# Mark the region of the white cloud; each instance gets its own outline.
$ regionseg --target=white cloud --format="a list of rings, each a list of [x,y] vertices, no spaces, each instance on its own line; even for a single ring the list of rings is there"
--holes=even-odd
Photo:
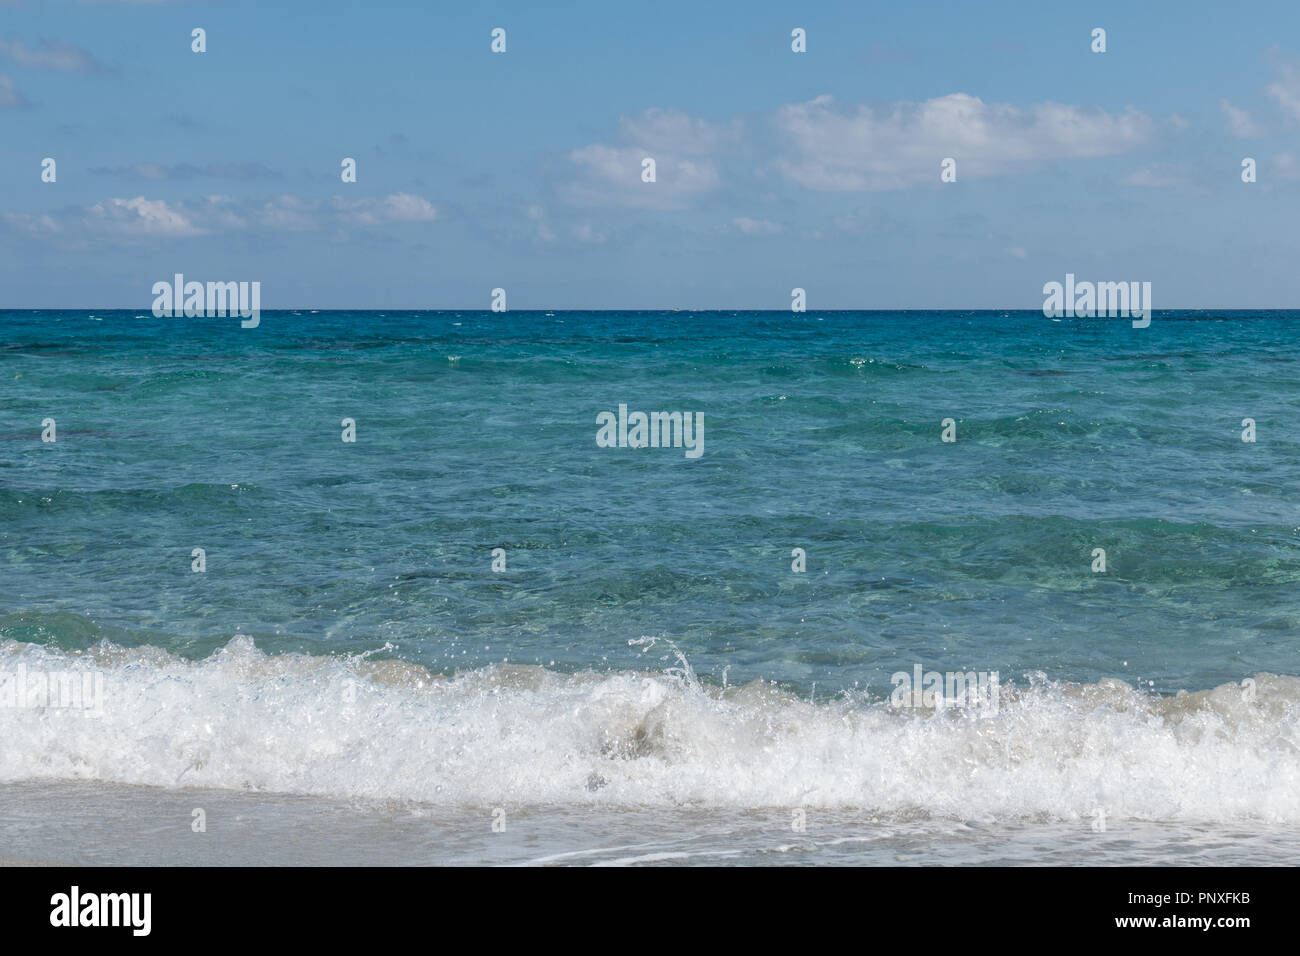
[[[1125,153],[1150,139],[1154,125],[1149,117],[1131,107],[1115,116],[1102,110],[1047,102],[1024,108],[1003,104],[987,104],[977,97],[956,93],[919,103],[901,102],[878,107],[863,105],[839,110],[829,95],[779,109],[776,119],[786,149],[776,166],[789,179],[813,190],[841,191],[896,189],[938,180],[941,159],[956,158],[959,178],[1002,176],[1049,160],[1098,157]]]
[[[362,225],[379,225],[393,223],[420,222],[434,221],[437,217],[436,208],[424,198],[408,193],[397,193],[378,199],[366,199],[351,201],[335,200],[335,208],[339,210],[345,220]]]
[[[731,220],[732,225],[738,229],[742,234],[750,236],[761,236],[774,235],[783,231],[783,226],[768,220],[763,220],[746,217],[736,217]]]
[[[1225,98],[1221,98],[1219,102],[1231,133],[1238,138],[1248,138],[1261,136],[1264,132],[1254,121],[1248,111],[1235,106]]]
[[[600,243],[607,241],[607,235],[597,231],[588,223],[582,223],[573,227],[572,233],[575,239],[582,242]]]
[[[203,233],[179,208],[173,208],[161,200],[148,200],[143,197],[136,197],[130,200],[114,198],[93,205],[86,210],[85,222],[88,227],[100,231],[131,236],[191,236]]]
[[[1279,78],[1266,87],[1266,92],[1278,105],[1287,116],[1300,123],[1300,71],[1294,62],[1277,59]]]
[[[247,228],[248,220],[240,213],[235,202],[230,197],[219,195],[205,196],[203,217],[210,225],[214,231],[232,231]]]
[[[27,101],[18,90],[10,77],[6,75],[0,75],[0,108],[19,108],[27,105]]]
[[[738,140],[741,126],[734,122],[726,126],[691,117],[680,111],[651,108],[636,116],[621,118],[619,123],[622,140],[631,145],[677,155],[709,155]]]
[[[739,141],[740,124],[718,125],[674,111],[655,108],[620,120],[620,145],[593,144],[571,151],[568,158],[577,168],[579,179],[562,186],[560,192],[565,200],[582,205],[616,205],[644,208],[673,209],[685,207],[692,198],[718,187],[720,178],[713,156],[726,146]],[[642,182],[643,159],[654,159],[656,182]]]
[[[28,47],[22,39],[0,39],[0,55],[6,56],[19,65],[44,68],[67,72],[100,72],[103,68],[89,52],[68,42],[41,40],[36,48]]]
[[[47,214],[35,215],[8,212],[4,214],[7,222],[16,229],[35,235],[53,235],[63,232],[62,226],[53,218]]]
[[[957,159],[959,178],[976,178],[1012,174],[1052,160],[1109,156],[1128,152],[1152,139],[1157,124],[1147,115],[1131,107],[1119,112],[1047,102],[1022,108],[1006,104],[987,104],[977,97],[956,93],[926,101],[840,107],[827,95],[778,109],[772,118],[782,140],[772,167],[788,180],[818,191],[860,191],[904,188],[939,180],[939,162],[948,156]],[[716,124],[675,111],[653,109],[620,121],[620,143],[595,143],[572,151],[568,156],[581,175],[561,188],[561,196],[576,204],[676,209],[721,185],[719,165],[724,153],[745,149],[741,123]],[[656,183],[641,182],[642,159],[656,160]],[[731,224],[750,235],[768,228],[755,222],[742,226],[739,219]]]
[[[283,194],[263,202],[252,211],[251,219],[266,228],[290,231],[306,231],[334,225],[378,226],[387,224],[434,221],[437,217],[437,208],[423,197],[407,193],[395,193],[385,197],[350,200],[335,196],[329,203],[287,194]]]
[[[227,196],[209,195],[191,204],[147,199],[141,195],[131,199],[111,198],[80,209],[75,208],[53,215],[36,216],[19,213],[7,213],[4,220],[12,227],[37,237],[69,232],[82,232],[106,236],[131,237],[181,237],[258,229],[272,231],[305,232],[331,227],[360,226],[370,227],[390,224],[431,221],[437,218],[437,208],[426,199],[407,193],[397,193],[382,197],[348,200],[337,197],[327,201],[284,194],[265,199],[237,201]]]
[[[1287,152],[1274,155],[1272,159],[1272,167],[1274,172],[1279,178],[1291,180],[1300,179],[1300,161],[1295,154]]]
[[[557,238],[556,232],[545,222],[545,210],[541,206],[533,204],[527,207],[525,211],[528,218],[537,224],[535,230],[536,237],[544,242],[554,242]]]
[[[571,151],[569,159],[580,169],[581,180],[562,187],[561,193],[568,201],[583,205],[620,205],[643,208],[682,208],[690,198],[715,188],[719,181],[718,171],[710,160],[671,155],[660,150],[632,147],[617,147],[596,144]],[[642,160],[648,157],[656,162],[656,182],[642,182]]]
[[[250,212],[250,219],[262,227],[273,230],[296,231],[306,231],[318,228],[319,224],[317,214],[320,207],[320,201],[307,199],[288,194],[283,194],[257,204]]]

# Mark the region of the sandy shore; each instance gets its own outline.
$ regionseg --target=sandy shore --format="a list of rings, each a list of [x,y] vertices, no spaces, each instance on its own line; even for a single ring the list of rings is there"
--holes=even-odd
[[[402,804],[352,804],[308,797],[222,790],[153,788],[88,782],[43,782],[0,785],[0,866],[548,865],[741,864],[778,865],[1294,865],[1300,834],[1295,827],[1108,821],[1105,832],[1097,832],[1086,822],[1000,824],[950,820],[882,821],[862,812],[808,810],[805,831],[793,832],[789,809],[705,810],[687,808],[505,807],[505,830],[494,828],[493,807],[434,808]]]

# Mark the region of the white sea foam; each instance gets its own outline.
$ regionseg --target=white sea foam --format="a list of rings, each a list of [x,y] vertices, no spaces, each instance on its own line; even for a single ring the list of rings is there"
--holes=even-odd
[[[860,808],[884,819],[1087,820],[1099,807],[1110,820],[1300,822],[1300,679],[1259,674],[1251,695],[1235,684],[1172,698],[1155,698],[1116,680],[1078,687],[1046,683],[1003,688],[1003,702],[995,715],[901,712],[880,701],[846,698],[813,704],[760,682],[724,690],[697,684],[687,666],[666,674],[630,672],[566,675],[534,667],[494,666],[447,679],[402,662],[263,654],[246,638],[238,638],[204,661],[187,661],[155,648],[126,649],[105,644],[84,652],[65,652],[13,641],[0,643],[0,672],[96,669],[104,674],[103,714],[95,720],[54,708],[0,707],[0,782],[76,779],[170,787],[205,787],[460,806],[503,803],[537,805]]]

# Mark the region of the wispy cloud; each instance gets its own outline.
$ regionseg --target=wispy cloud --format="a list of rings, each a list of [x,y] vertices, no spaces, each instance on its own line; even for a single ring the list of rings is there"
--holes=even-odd
[[[619,120],[619,145],[593,144],[571,151],[568,157],[577,169],[578,178],[561,187],[562,198],[579,205],[616,205],[653,209],[683,208],[691,198],[716,188],[721,180],[713,156],[738,139],[739,125],[722,126],[675,111],[656,109]],[[655,161],[655,183],[642,182],[642,163],[647,157]]]
[[[6,57],[21,66],[42,68],[65,72],[96,73],[106,70],[89,52],[80,47],[64,41],[53,41],[42,39],[34,49],[18,38],[0,39],[0,56]]]
[[[1180,186],[1187,183],[1186,177],[1176,170],[1166,165],[1155,165],[1142,167],[1125,176],[1121,181],[1122,185],[1147,188],[1164,188]]]
[[[387,196],[346,199],[337,196],[327,200],[283,194],[268,199],[239,201],[223,196],[206,196],[200,219],[216,230],[259,229],[275,231],[312,231],[328,227],[351,226],[370,227],[401,223],[429,222],[438,218],[437,208],[426,199],[409,193],[395,193]]]
[[[1273,171],[1278,178],[1289,180],[1300,179],[1300,161],[1295,154],[1287,152],[1274,155],[1272,161]]]
[[[566,185],[561,192],[568,201],[584,205],[620,205],[644,208],[680,208],[693,196],[715,188],[719,181],[718,171],[712,162],[668,155],[660,151],[630,147],[613,147],[597,144],[572,151],[570,159],[580,171],[581,179]],[[641,180],[643,158],[656,160],[656,181],[648,184]]]
[[[28,102],[15,85],[9,76],[0,74],[0,108],[21,108],[27,106]]]
[[[1263,130],[1253,119],[1248,111],[1237,107],[1225,98],[1220,98],[1220,106],[1231,133],[1238,138],[1251,138],[1263,135]]]
[[[342,200],[336,198],[332,204],[333,211],[345,221],[368,226],[394,223],[427,222],[437,219],[437,211],[433,204],[419,196],[407,193],[396,193],[377,199]]]
[[[1274,48],[1270,53],[1278,73],[1277,79],[1266,87],[1266,92],[1277,104],[1284,114],[1293,121],[1300,122],[1300,68],[1293,59],[1284,58],[1279,48]]]
[[[439,217],[436,207],[424,198],[409,193],[395,193],[384,197],[313,199],[285,194],[265,199],[241,200],[214,194],[192,202],[171,202],[139,196],[130,199],[112,198],[84,207],[75,207],[55,213],[34,214],[7,212],[3,218],[10,228],[40,239],[67,235],[142,239],[163,237],[180,238],[239,231],[307,231],[343,227],[375,227],[403,223],[431,222]]]
[[[652,148],[676,155],[688,155],[701,156],[714,154],[723,148],[736,142],[742,132],[738,121],[727,125],[716,124],[697,118],[693,118],[681,111],[653,108],[635,116],[621,118],[619,122],[621,139],[630,144],[646,148]]]
[[[575,225],[572,229],[572,235],[577,241],[587,243],[602,243],[607,241],[608,235],[595,229],[590,223],[585,222]]]
[[[744,216],[732,218],[731,225],[741,233],[748,236],[768,236],[777,234],[783,231],[783,227],[779,224],[766,219],[756,219]]]

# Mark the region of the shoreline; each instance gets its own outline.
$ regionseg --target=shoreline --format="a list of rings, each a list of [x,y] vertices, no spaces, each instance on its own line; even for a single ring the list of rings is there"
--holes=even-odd
[[[1158,822],[1114,819],[1069,821],[885,820],[864,811],[806,810],[797,831],[789,809],[724,810],[691,808],[573,807],[433,807],[393,802],[365,804],[278,794],[200,789],[164,789],[92,782],[49,781],[0,784],[0,837],[8,846],[0,867],[105,866],[340,866],[775,865],[885,866],[982,865],[1120,866],[1129,865],[1295,865],[1300,859],[1300,825],[1253,822]],[[205,832],[192,830],[195,809],[204,810]]]

